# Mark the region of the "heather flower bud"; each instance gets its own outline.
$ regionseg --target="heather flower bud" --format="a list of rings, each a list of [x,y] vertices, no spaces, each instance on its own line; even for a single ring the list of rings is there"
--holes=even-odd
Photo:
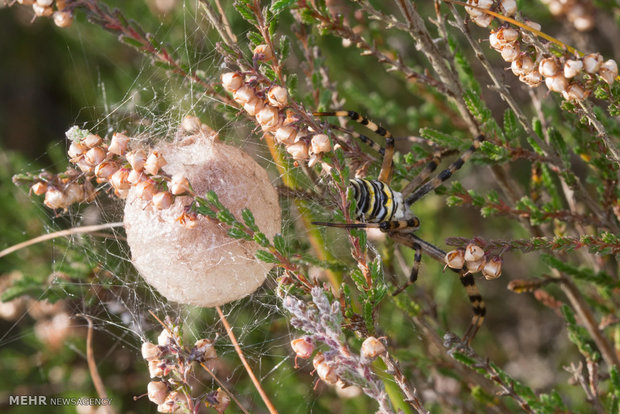
[[[311,357],[314,350],[314,346],[307,337],[303,337],[301,338],[293,339],[291,342],[291,346],[293,350],[298,358],[307,359]]]
[[[534,62],[532,58],[528,54],[524,53],[520,53],[518,57],[512,62],[511,67],[513,73],[517,76],[526,75],[534,70]]]
[[[25,6],[31,5],[35,3],[35,0],[17,0],[17,4],[18,3],[22,5],[27,5]]]
[[[489,36],[489,40],[490,46],[494,49],[498,51],[502,50],[500,49],[506,44],[499,37],[497,31],[491,31],[490,35]]]
[[[79,156],[84,154],[88,149],[86,146],[81,143],[74,141],[73,141],[70,146],[68,150],[68,154],[70,158],[74,158],[79,157]]]
[[[482,273],[487,280],[492,280],[496,279],[501,276],[502,260],[499,256],[495,256],[488,260],[482,269]]]
[[[526,84],[531,87],[535,87],[539,86],[543,79],[541,74],[536,70],[534,70],[529,73],[520,76],[519,79]]]
[[[582,32],[591,30],[594,26],[594,19],[592,15],[583,15],[585,16],[580,16],[575,18],[572,23],[577,30]]]
[[[162,210],[169,208],[173,204],[174,200],[173,196],[170,192],[166,191],[164,192],[160,192],[155,194],[152,198],[152,202],[156,209]]]
[[[71,12],[65,11],[55,11],[53,14],[53,20],[56,26],[60,27],[61,28],[65,28],[71,26],[73,22],[73,16]]]
[[[272,59],[273,57],[273,53],[271,49],[268,45],[264,44],[259,45],[254,48],[253,52],[253,57],[257,60],[267,61]]]
[[[199,356],[199,361],[204,361],[217,358],[217,354],[213,342],[207,339],[199,339],[194,345],[194,349],[193,353]]]
[[[512,62],[517,59],[520,53],[520,47],[518,43],[513,43],[515,44],[508,44],[503,47],[500,52],[503,59],[507,62]]]
[[[216,396],[215,397],[216,403],[214,404],[209,405],[219,413],[224,413],[230,403],[231,399],[229,395],[224,391],[220,388],[218,388],[216,392]]]
[[[147,360],[148,361],[156,359],[160,357],[161,353],[161,352],[160,348],[156,345],[152,343],[148,342],[144,342],[141,347],[141,352],[143,359]]]
[[[262,110],[264,106],[264,102],[260,99],[256,97],[243,105],[244,110],[251,116],[255,116]]]
[[[148,201],[152,200],[153,197],[158,191],[156,184],[153,180],[147,179],[136,184],[135,186],[136,192],[136,196],[143,200]]]
[[[484,256],[484,250],[479,246],[473,243],[469,243],[466,247],[464,255],[464,258],[466,262],[475,262],[481,260]],[[469,268],[469,263],[468,266]]]
[[[270,105],[280,108],[284,108],[287,104],[288,94],[286,89],[280,86],[273,86],[269,91],[267,95],[268,100]]]
[[[519,32],[515,29],[511,27],[502,27],[498,30],[497,35],[497,37],[505,43],[511,43],[517,41],[519,36]]]
[[[328,136],[324,134],[317,134],[312,137],[311,142],[311,148],[313,154],[318,154],[331,151],[331,143]]]
[[[167,346],[173,343],[172,337],[168,329],[163,329],[159,336],[158,337],[158,345],[163,346]]]
[[[478,7],[482,9],[489,10],[493,5],[493,0],[468,0],[467,3],[474,6]],[[465,9],[472,18],[484,15],[484,13],[480,10],[468,7],[465,7]]]
[[[504,16],[511,16],[515,14],[517,10],[517,5],[516,0],[500,0],[499,4],[499,8],[501,12]]]
[[[148,178],[147,177],[144,173],[143,173],[132,169],[129,173],[127,179],[127,180],[130,184],[135,185]]]
[[[545,77],[552,77],[559,73],[560,67],[559,62],[554,58],[546,58],[541,60],[540,64],[538,69],[541,75]]]
[[[190,133],[195,133],[200,131],[201,129],[202,124],[199,118],[195,116],[191,115],[186,115],[183,119],[181,123],[181,127],[185,132]]]
[[[66,203],[66,198],[63,192],[58,189],[54,187],[50,187],[45,194],[44,204],[49,208],[54,209],[66,208],[69,204]]]
[[[102,162],[96,166],[94,172],[96,177],[103,180],[108,180],[120,167],[114,162]]]
[[[89,149],[84,156],[84,160],[93,166],[97,165],[104,161],[106,157],[106,153],[105,150],[99,147],[95,147],[90,149]]]
[[[297,130],[290,126],[280,126],[276,131],[274,136],[277,142],[284,144],[292,144],[295,139],[297,134]]]
[[[532,21],[528,19],[525,19],[524,22],[525,25],[535,30],[541,31],[541,26],[539,23]]]
[[[141,149],[133,151],[126,154],[126,158],[130,165],[131,165],[132,169],[138,172],[142,172],[146,161],[146,153]]]
[[[374,337],[370,335],[362,344],[360,354],[363,359],[371,360],[371,361],[375,359],[379,356],[385,354],[387,350],[385,346],[381,341]]]
[[[256,115],[256,121],[260,124],[263,131],[270,131],[275,129],[278,125],[280,120],[279,115],[278,109],[272,106],[267,105],[262,108]]]
[[[287,152],[291,155],[294,160],[304,160],[308,158],[308,147],[306,143],[301,141],[287,146]]]
[[[85,197],[85,193],[83,185],[78,183],[71,183],[66,187],[64,191],[65,201],[68,206],[75,203],[84,201]]]
[[[162,404],[165,400],[168,394],[168,386],[164,383],[160,381],[150,381],[147,386],[147,391],[148,399],[152,402],[156,404]]]
[[[236,72],[229,72],[221,75],[221,79],[222,85],[226,90],[230,92],[234,92],[243,86],[244,81],[242,75]]]
[[[613,84],[618,75],[618,68],[617,63],[611,59],[604,62],[601,66],[598,73],[604,80],[604,81],[610,85]]]
[[[488,27],[493,20],[494,18],[493,16],[486,14],[482,14],[478,16],[472,17],[472,21],[477,25],[481,27]]]
[[[316,369],[320,363],[324,362],[325,358],[322,352],[318,352],[313,359],[313,367]]]
[[[565,91],[562,92],[563,96],[566,100],[575,101],[581,101],[587,98],[589,94],[589,90],[584,89],[581,85],[577,83],[573,83],[568,86]]]
[[[338,378],[333,368],[327,363],[324,361],[319,363],[316,368],[316,372],[319,378],[329,385],[333,385],[337,383]]]
[[[80,170],[86,174],[92,174],[94,170],[94,166],[83,158],[80,158],[75,164],[77,165]]]
[[[233,92],[233,99],[241,105],[244,105],[252,100],[256,98],[255,91],[251,88],[246,85]]]
[[[42,6],[35,2],[32,6],[34,12],[37,17],[47,17],[52,15],[54,11],[52,7],[47,6],[47,7]]]
[[[90,148],[96,147],[102,144],[102,138],[98,135],[94,134],[90,134],[84,138],[84,139],[80,142]]]
[[[475,261],[467,261],[467,267],[468,273],[474,273],[478,272],[482,270],[486,262],[486,261],[483,257],[481,260]]]
[[[569,79],[574,77],[578,75],[583,69],[583,62],[580,60],[574,60],[570,59],[565,62],[564,67],[564,76]]]
[[[560,93],[566,90],[568,86],[568,80],[561,74],[559,74],[554,76],[545,78],[545,83],[549,90]]]
[[[582,58],[585,71],[590,74],[594,74],[598,72],[603,62],[602,56],[598,53],[594,53],[586,55]]]
[[[39,195],[40,195],[44,194],[47,190],[47,184],[43,182],[37,182],[31,186],[31,190],[34,194]]]
[[[184,395],[178,392],[174,391],[169,394],[164,402],[157,407],[157,411],[161,413],[175,413],[182,409],[182,407],[187,407],[187,401]]]
[[[41,6],[44,7],[52,6],[54,1],[55,0],[36,0],[36,3]]]
[[[167,163],[163,156],[157,151],[153,151],[147,158],[144,166],[144,170],[147,174],[152,175],[157,175],[160,168],[167,164]]]
[[[124,155],[127,149],[130,138],[125,135],[121,133],[114,133],[108,148],[108,152],[113,154],[120,155]]]
[[[445,262],[447,266],[453,269],[463,269],[465,262],[465,249],[458,249],[446,253]]]
[[[109,179],[110,184],[115,190],[119,191],[123,190],[127,190],[131,187],[131,183],[128,180],[129,170],[125,168],[121,168],[114,173]]]
[[[182,174],[175,174],[171,179],[170,183],[168,185],[170,192],[174,195],[178,195],[186,193],[190,190],[188,181],[186,177]]]
[[[157,359],[153,359],[148,361],[148,366],[150,378],[161,377],[165,376],[167,374],[166,369],[166,363],[163,361]]]

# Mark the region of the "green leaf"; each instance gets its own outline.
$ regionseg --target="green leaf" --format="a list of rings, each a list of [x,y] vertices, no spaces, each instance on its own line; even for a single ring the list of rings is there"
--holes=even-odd
[[[373,319],[374,309],[374,305],[373,301],[369,300],[368,300],[364,302],[363,307],[363,314],[367,330],[372,333],[373,331],[374,333],[374,323]]]
[[[239,0],[232,3],[241,16],[247,21],[254,26],[258,26],[258,22],[254,14],[250,8],[248,4],[246,4],[243,0]]]
[[[232,226],[236,221],[235,217],[233,216],[231,212],[225,209],[218,212],[216,214],[217,219],[224,223]]]
[[[256,257],[260,260],[267,263],[276,263],[274,264],[280,263],[280,260],[275,256],[271,253],[263,250],[258,250],[255,254]]]
[[[521,134],[521,129],[517,118],[513,111],[509,107],[504,113],[504,135],[511,146],[519,147],[519,137]]]
[[[421,128],[420,133],[423,137],[441,146],[452,148],[460,148],[464,146],[463,140],[457,138],[451,135],[435,130],[431,128]]]
[[[246,36],[253,46],[252,48],[261,44],[265,43],[265,41],[263,37],[258,33],[253,31],[249,31]]]
[[[140,41],[130,37],[123,35],[119,36],[120,41],[140,50],[144,47],[143,43]]]
[[[254,217],[252,212],[248,208],[244,208],[241,213],[243,221],[248,228],[254,232],[258,232],[259,230],[258,226],[256,225]]]
[[[354,269],[350,274],[351,278],[354,282],[359,290],[363,292],[366,285],[366,281],[362,273],[359,269]]]
[[[293,5],[297,3],[297,0],[277,0],[271,3],[270,9],[273,14],[276,15],[291,7]]]
[[[284,256],[288,256],[289,254],[284,237],[280,234],[279,233],[274,236],[273,241],[274,246],[277,251]]]
[[[256,232],[253,238],[257,244],[258,243],[261,247],[269,247],[271,244],[269,240],[264,233],[258,232]]]

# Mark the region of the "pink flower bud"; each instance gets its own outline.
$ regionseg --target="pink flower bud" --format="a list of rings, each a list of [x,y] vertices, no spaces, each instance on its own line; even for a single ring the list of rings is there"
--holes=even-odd
[[[145,174],[132,169],[129,173],[127,179],[127,180],[130,184],[135,185],[147,179],[149,177]]]
[[[199,358],[200,361],[204,361],[217,358],[217,354],[213,342],[207,339],[199,339],[194,345],[194,349],[193,354],[201,356]]]
[[[534,70],[529,73],[524,75],[520,75],[519,79],[526,84],[531,87],[535,87],[539,86],[543,79],[541,74],[536,70]]]
[[[53,20],[56,26],[60,27],[61,28],[65,28],[71,26],[73,22],[73,16],[71,12],[65,11],[55,11],[53,14]]]
[[[74,158],[84,154],[88,149],[84,144],[74,141],[73,141],[70,146],[68,150],[68,154],[70,158]]]
[[[71,183],[65,188],[64,192],[65,200],[68,205],[84,201],[86,196],[83,185],[79,183]]]
[[[157,175],[161,167],[167,164],[167,163],[163,156],[157,151],[153,151],[147,158],[144,166],[144,170],[147,174],[152,175]]]
[[[513,43],[515,44],[508,44],[503,47],[500,52],[503,59],[507,62],[512,62],[516,59],[517,59],[520,53],[520,47],[518,43]]]
[[[446,253],[445,262],[447,266],[453,269],[463,269],[465,262],[465,249],[458,249]]]
[[[152,402],[156,404],[162,404],[165,400],[169,392],[168,387],[164,382],[158,381],[150,381],[147,386],[147,391],[148,399]]]
[[[287,152],[291,155],[294,160],[304,160],[308,158],[308,147],[306,143],[301,141],[290,145],[286,148]]]
[[[168,185],[170,192],[174,195],[178,195],[183,194],[189,192],[190,188],[189,187],[189,183],[186,177],[182,174],[175,174],[171,179],[170,183]]]
[[[333,385],[337,383],[338,378],[334,370],[330,365],[325,362],[321,362],[316,368],[316,372],[319,378],[329,385]]]
[[[317,134],[312,137],[311,141],[311,145],[312,153],[318,154],[331,151],[331,143],[328,136],[324,134]]]
[[[497,32],[497,36],[498,40],[504,44],[511,43],[517,41],[519,36],[519,32],[515,29],[511,27],[500,27],[500,28]]]
[[[108,148],[108,152],[113,154],[120,155],[124,155],[127,150],[127,148],[130,138],[125,135],[121,133],[114,133]]]
[[[66,198],[63,192],[54,187],[49,187],[45,195],[44,203],[48,208],[53,209],[58,209],[62,208],[64,209],[70,205],[66,202]]]
[[[152,343],[148,342],[144,342],[141,347],[141,352],[143,359],[147,360],[148,361],[159,358],[161,356],[161,352],[160,348],[156,345]]]
[[[573,101],[581,101],[585,99],[589,96],[590,91],[585,89],[581,85],[577,83],[573,83],[568,86],[565,91],[562,92],[563,96],[566,100]]]
[[[120,168],[115,162],[106,162],[104,161],[96,166],[94,172],[96,177],[103,180],[108,180],[111,176],[113,174]]]
[[[385,346],[381,341],[374,337],[370,335],[362,344],[360,354],[363,359],[371,360],[371,361],[375,359],[379,356],[385,354],[387,350]]]
[[[278,109],[272,106],[264,106],[256,115],[256,121],[260,124],[263,131],[271,131],[276,129],[280,122],[279,113]]]
[[[170,207],[174,201],[173,195],[170,192],[166,191],[164,192],[160,192],[155,194],[152,198],[152,202],[156,209],[162,210]]]
[[[604,62],[601,66],[598,73],[602,77],[604,81],[610,85],[613,84],[618,75],[618,68],[617,63],[611,59]]]
[[[311,357],[314,350],[314,345],[305,337],[300,338],[296,338],[291,341],[291,346],[293,350],[298,358],[307,359]]]
[[[516,0],[500,0],[499,3],[499,8],[502,14],[509,17],[515,14],[517,10],[517,5]]]
[[[233,99],[242,106],[254,99],[256,99],[256,95],[253,89],[246,85],[233,92]]]
[[[466,262],[475,262],[481,260],[484,256],[484,250],[479,246],[473,243],[469,243],[466,247],[464,255],[464,258]]]
[[[138,172],[142,172],[146,161],[146,152],[141,149],[137,149],[139,150],[132,151],[126,154],[126,159],[130,164],[133,169]]]
[[[136,196],[145,201],[150,201],[157,192],[158,194],[157,184],[152,180],[149,179],[142,181],[135,185]]]
[[[566,90],[568,86],[568,80],[561,74],[559,74],[554,76],[545,78],[545,83],[549,90],[560,93]]]
[[[47,6],[47,7],[42,6],[35,2],[32,6],[34,12],[37,17],[47,17],[52,15],[54,11],[52,7]]]
[[[583,62],[580,60],[574,60],[570,59],[565,62],[564,67],[564,76],[568,79],[572,78],[579,74],[583,69]]]
[[[105,160],[106,154],[105,150],[100,147],[94,147],[89,149],[84,156],[84,160],[90,164],[90,165],[95,166],[99,164]]]
[[[129,170],[125,168],[121,168],[114,173],[109,179],[110,184],[114,189],[119,191],[122,190],[127,190],[131,187],[131,183],[128,180]]]
[[[37,182],[31,186],[31,190],[34,194],[39,195],[46,193],[48,187],[46,183],[42,182]]]
[[[273,57],[273,53],[271,49],[268,45],[264,44],[259,45],[254,48],[253,52],[253,56],[256,60],[267,61],[272,59]]]
[[[560,72],[560,65],[556,58],[546,58],[541,60],[538,69],[541,75],[546,78],[548,77],[552,77],[556,75]]]
[[[292,144],[295,139],[297,134],[297,130],[290,126],[280,126],[275,133],[275,138],[277,142],[284,144]]]
[[[280,86],[273,86],[269,91],[267,95],[268,100],[270,105],[279,108],[284,108],[287,104],[288,94],[286,89]]]
[[[183,119],[181,123],[181,126],[184,131],[188,133],[195,133],[199,131],[200,131],[202,124],[199,118],[195,116],[191,115],[186,115]]]
[[[598,53],[592,53],[583,57],[583,62],[585,71],[590,74],[594,74],[598,72],[603,62],[602,56]]]
[[[264,106],[264,102],[260,99],[257,97],[255,97],[243,105],[244,110],[251,116],[255,116],[262,110]]]
[[[231,399],[229,395],[224,391],[220,388],[218,388],[216,393],[216,397],[215,398],[216,402],[215,404],[211,404],[211,407],[217,411],[220,414],[224,413],[231,401]]]
[[[243,86],[244,82],[243,76],[236,72],[229,72],[221,75],[221,82],[223,87],[229,92],[234,92]]]
[[[482,270],[486,262],[486,261],[483,257],[481,260],[475,261],[467,261],[467,267],[468,273],[474,273],[478,272]]]
[[[82,144],[88,146],[86,147],[90,148],[96,147],[102,144],[102,138],[98,135],[94,134],[90,134],[84,138],[81,142]]]
[[[496,279],[501,276],[502,264],[502,260],[499,256],[495,256],[488,260],[482,269],[482,273],[487,280],[492,280]]]
[[[520,53],[518,57],[512,62],[511,67],[513,73],[517,76],[526,75],[534,70],[534,62],[532,58],[528,54],[524,53]]]

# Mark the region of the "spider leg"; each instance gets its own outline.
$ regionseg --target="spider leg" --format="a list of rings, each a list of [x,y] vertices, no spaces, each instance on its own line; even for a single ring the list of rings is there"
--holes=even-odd
[[[420,187],[405,199],[406,206],[410,206],[425,195],[436,188],[452,176],[452,174],[463,166],[465,162],[469,160],[474,152],[479,148],[481,144],[485,139],[483,135],[479,135],[474,141],[471,147],[467,150],[454,162],[446,169],[442,171],[435,177]]]
[[[329,124],[330,128],[337,130],[349,135],[367,145],[372,149],[382,155],[386,154],[385,153],[385,149],[383,147],[367,136],[359,133],[355,131],[349,130],[334,124]]]
[[[433,154],[433,158],[403,189],[401,192],[405,197],[409,194],[419,186],[434,172],[438,165],[441,159],[442,155],[441,151],[435,151]]]
[[[476,285],[472,274],[468,273],[466,268],[461,269],[450,269],[459,274],[459,278],[465,289],[472,307],[473,315],[471,323],[465,334],[463,339],[469,344],[473,339],[483,323],[486,313],[486,307],[484,302]],[[415,250],[418,245],[426,254],[443,264],[446,253],[442,250],[418,237],[414,234],[404,234],[396,232],[390,234],[394,240]],[[417,265],[414,262],[414,267]]]
[[[406,283],[405,283],[392,293],[393,296],[395,296],[405,290],[405,289],[416,281],[418,277],[418,273],[421,260],[421,255],[422,249],[420,245],[415,242],[412,246],[415,251],[414,263],[410,272],[410,276]]]
[[[346,111],[315,112],[312,114],[315,116],[328,116],[347,117],[364,126],[371,131],[385,138],[386,140],[384,152],[384,156],[378,180],[388,184],[390,183],[392,172],[392,162],[394,154],[394,139],[392,135],[389,131],[354,111]]]

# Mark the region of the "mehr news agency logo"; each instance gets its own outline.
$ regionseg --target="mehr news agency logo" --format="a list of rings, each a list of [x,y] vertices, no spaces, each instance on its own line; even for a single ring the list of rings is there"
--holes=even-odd
[[[111,403],[111,398],[76,397],[53,397],[41,395],[11,395],[9,398],[9,405],[12,406],[109,406]]]

